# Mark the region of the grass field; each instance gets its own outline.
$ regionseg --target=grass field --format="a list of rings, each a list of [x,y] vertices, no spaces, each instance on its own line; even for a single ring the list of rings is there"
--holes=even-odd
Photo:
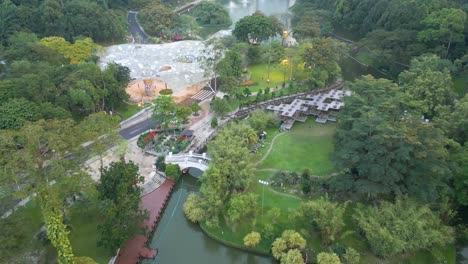
[[[296,122],[290,131],[276,139],[272,150],[265,160],[259,166],[259,168],[271,168],[279,170],[294,171],[301,172],[306,168],[310,169],[313,175],[326,175],[333,172],[333,167],[330,159],[330,155],[333,149],[333,136],[336,124],[321,124],[315,123],[311,117],[306,123]]]
[[[97,226],[100,220],[97,201],[91,201],[93,202],[82,203],[78,203],[73,206],[71,212],[71,222],[72,230],[69,236],[73,249],[74,254],[77,256],[87,256],[92,258],[97,262],[101,264],[105,264],[109,262],[110,258],[114,255],[107,250],[97,246],[98,235]]]
[[[271,89],[274,87],[281,85],[284,81],[288,81],[288,72],[283,70],[281,66],[277,65],[270,65],[270,83],[267,83],[268,75],[268,66],[265,64],[259,64],[257,65],[253,65],[248,68],[251,74],[250,79],[256,83],[256,85],[249,86],[249,89],[253,92],[259,91],[260,89],[264,90],[267,86]]]
[[[332,124],[323,125],[315,123],[312,118],[305,123],[297,122],[290,131],[278,137],[275,141],[269,156],[259,165],[259,169],[255,175],[255,181],[249,190],[258,195],[257,210],[257,218],[254,226],[248,221],[244,221],[234,227],[230,224],[221,219],[219,228],[203,226],[212,236],[238,246],[242,248],[244,236],[253,230],[259,231],[262,235],[262,240],[255,250],[265,253],[268,253],[274,238],[280,236],[282,231],[288,229],[298,230],[299,227],[292,217],[294,210],[298,208],[301,202],[306,200],[303,196],[299,197],[289,193],[284,193],[269,186],[263,186],[256,181],[261,180],[267,180],[273,175],[275,170],[301,171],[305,168],[309,168],[314,175],[323,175],[330,174],[334,170],[329,158],[334,146],[332,140],[336,125]],[[365,239],[355,232],[337,239],[337,243],[352,247],[361,252],[361,263],[368,264],[378,263],[387,264],[396,263],[411,264],[438,263],[434,255],[443,256],[447,264],[455,264],[455,250],[454,245],[448,245],[442,248],[433,249],[434,254],[427,250],[403,254],[387,259],[382,259],[373,255]],[[307,242],[307,247],[312,248],[317,252],[329,250],[323,246],[321,238],[317,231],[308,229],[307,235],[305,235]],[[358,230],[352,216],[355,204],[350,203],[345,213],[346,231]],[[274,136],[280,133],[276,130],[269,130],[267,139],[264,143],[264,147],[260,149],[256,156],[257,160],[264,156],[268,149]],[[266,215],[269,210],[275,207],[281,209],[281,215],[274,225]],[[272,223],[274,228],[272,237],[264,237],[263,225]],[[264,216],[262,216],[262,199],[263,201],[263,210]],[[315,197],[308,200],[317,199]]]
[[[254,249],[266,254],[270,251],[271,244],[276,237],[280,235],[283,230],[288,228],[293,229],[294,227],[289,217],[292,211],[298,208],[300,203],[302,200],[296,197],[283,195],[278,193],[273,190],[258,183],[254,183],[251,188],[251,191],[257,194],[257,217],[255,226],[253,227],[250,221],[243,221],[238,225],[233,228],[232,224],[226,223],[222,218],[219,227],[209,227],[205,225],[204,227],[211,235],[228,242],[237,245],[242,246],[244,236],[253,230],[261,231],[262,228],[265,223],[271,223],[271,219],[266,216],[268,210],[275,207],[281,209],[281,214],[278,219],[272,234],[271,238],[267,238],[263,237],[260,244]],[[262,218],[262,196],[263,198],[263,211],[264,215]]]

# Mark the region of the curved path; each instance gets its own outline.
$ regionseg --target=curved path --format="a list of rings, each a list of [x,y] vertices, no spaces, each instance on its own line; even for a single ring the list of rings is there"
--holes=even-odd
[[[267,158],[271,151],[273,147],[275,140],[280,136],[284,135],[287,132],[281,132],[281,133],[275,136],[272,140],[270,144],[269,148],[265,154],[262,158],[262,159],[255,163],[255,165],[259,165],[260,164]]]

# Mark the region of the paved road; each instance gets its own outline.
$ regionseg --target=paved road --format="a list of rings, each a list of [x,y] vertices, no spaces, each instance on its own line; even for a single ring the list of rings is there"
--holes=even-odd
[[[142,121],[124,129],[120,130],[120,135],[127,140],[137,136],[142,133],[150,129],[154,124],[155,126],[155,121],[150,117]]]
[[[140,25],[137,19],[137,16],[138,12],[133,11],[129,11],[128,16],[128,20],[130,28],[130,31],[135,41],[141,43],[147,43],[147,41],[150,37],[149,35],[145,33],[143,29]]]

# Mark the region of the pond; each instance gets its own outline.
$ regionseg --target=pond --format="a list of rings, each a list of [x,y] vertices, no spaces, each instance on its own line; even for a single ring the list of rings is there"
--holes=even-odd
[[[145,260],[141,262],[145,264],[168,263],[178,264],[181,263],[235,263],[258,264],[271,264],[275,262],[269,257],[261,256],[233,248],[225,246],[205,235],[199,226],[188,221],[184,215],[183,209],[183,205],[190,192],[194,192],[198,191],[199,183],[196,178],[185,174],[174,190],[174,191],[156,231],[149,246],[159,250],[157,257],[153,260]]]

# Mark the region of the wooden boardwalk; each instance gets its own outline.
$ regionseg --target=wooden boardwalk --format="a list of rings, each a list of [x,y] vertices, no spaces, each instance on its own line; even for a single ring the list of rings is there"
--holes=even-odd
[[[162,215],[164,209],[175,185],[174,181],[167,179],[159,188],[141,198],[141,206],[149,212],[149,218],[142,223],[141,225],[147,229],[148,231],[146,236],[142,234],[136,235],[133,239],[127,240],[123,247],[121,248],[117,257],[114,263],[123,264],[130,264],[137,263],[142,258],[154,258],[157,254],[157,250],[147,248],[148,241],[153,234],[154,230]]]

